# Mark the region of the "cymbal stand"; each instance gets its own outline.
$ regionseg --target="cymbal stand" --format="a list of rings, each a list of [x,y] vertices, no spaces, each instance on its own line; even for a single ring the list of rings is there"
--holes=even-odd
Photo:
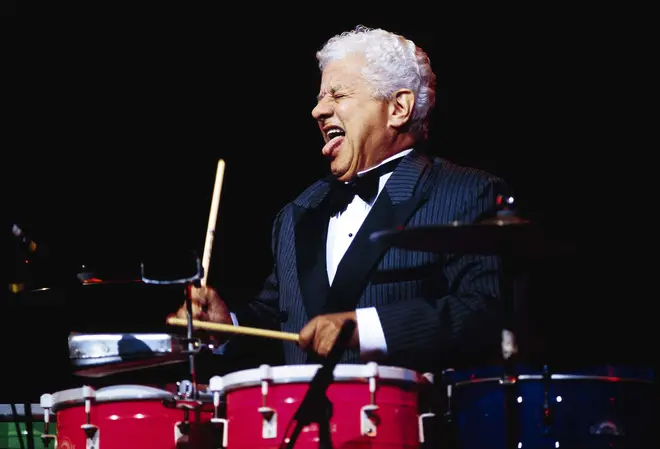
[[[143,282],[151,284],[166,285],[173,285],[175,284],[184,285],[184,292],[187,315],[187,334],[189,366],[190,382],[181,382],[179,388],[179,394],[190,400],[195,401],[199,399],[195,358],[197,350],[193,334],[192,290],[193,287],[199,287],[204,274],[204,270],[200,258],[196,256],[196,268],[195,273],[188,277],[173,279],[156,279],[150,278],[145,275],[145,270],[144,263],[141,264],[142,276]]]
[[[190,393],[192,399],[197,401],[198,397],[197,376],[195,364],[195,350],[193,340],[193,327],[192,320],[193,322],[192,299],[192,288],[194,284],[193,283],[186,285],[185,290],[187,317],[187,333],[189,366],[189,372],[192,384],[192,390]]]
[[[517,386],[518,377],[517,364],[518,345],[516,339],[519,331],[518,318],[524,299],[524,278],[518,269],[525,264],[520,264],[516,252],[516,242],[510,242],[511,245],[504,249],[500,255],[500,288],[503,305],[504,326],[502,332],[502,350],[503,374],[500,383],[504,389],[504,402],[506,422],[506,448],[517,449],[521,443],[520,438],[518,403],[519,392]],[[499,208],[495,217],[485,221],[500,225],[525,223],[526,221],[516,215],[514,198],[499,196],[498,201]]]
[[[455,418],[455,414],[453,398],[453,393],[455,385],[454,374],[455,370],[450,368],[442,371],[441,376],[442,385],[445,389],[443,409],[444,407],[443,422],[442,421],[443,431],[442,433],[445,437],[443,441],[450,448],[456,448],[460,447],[459,443],[457,423]]]
[[[550,407],[550,393],[551,373],[549,369],[547,364],[544,364],[542,368],[543,392],[543,416],[542,420],[543,424],[543,430],[545,435],[549,435],[553,419],[552,411]]]

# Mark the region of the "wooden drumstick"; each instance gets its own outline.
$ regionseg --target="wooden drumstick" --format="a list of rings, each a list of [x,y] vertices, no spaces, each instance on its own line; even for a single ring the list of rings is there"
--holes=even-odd
[[[206,286],[209,273],[210,261],[214,238],[220,199],[224,175],[225,163],[223,159],[219,159],[217,166],[216,175],[214,186],[211,206],[208,223],[203,255],[202,264],[204,272],[201,281],[202,286]]]
[[[224,324],[193,320],[192,323],[194,328],[210,331],[232,333],[283,340],[297,342],[299,341],[299,335],[296,333],[291,333],[251,327],[237,326],[230,324]],[[187,319],[172,317],[168,317],[167,323],[171,325],[181,326],[185,327],[188,323]]]

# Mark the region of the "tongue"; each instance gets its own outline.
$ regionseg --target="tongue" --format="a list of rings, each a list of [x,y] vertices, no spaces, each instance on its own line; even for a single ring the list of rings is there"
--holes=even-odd
[[[335,152],[339,147],[342,143],[344,139],[344,136],[340,136],[332,139],[326,144],[325,145],[322,150],[322,154],[327,157],[331,157],[335,156]]]

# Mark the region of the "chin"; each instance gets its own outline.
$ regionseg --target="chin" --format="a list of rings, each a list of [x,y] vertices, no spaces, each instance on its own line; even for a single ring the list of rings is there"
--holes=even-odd
[[[339,161],[332,161],[330,165],[330,171],[335,177],[339,177],[345,174],[346,170],[337,162]]]

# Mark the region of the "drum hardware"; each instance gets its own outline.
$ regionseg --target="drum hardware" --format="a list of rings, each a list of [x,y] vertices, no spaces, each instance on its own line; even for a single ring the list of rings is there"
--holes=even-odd
[[[454,383],[453,375],[455,370],[450,368],[442,371],[441,373],[443,385],[445,386],[446,390],[446,398],[445,411],[443,414],[444,421],[448,424],[452,423],[454,419],[453,410],[453,406],[452,397],[453,393]]]
[[[41,436],[41,440],[43,443],[44,447],[49,447],[51,442],[51,441],[55,441],[55,434],[50,433],[50,410],[53,405],[53,396],[50,394],[42,394],[39,400],[39,404],[44,412],[44,430]]]
[[[453,396],[455,387],[455,381],[454,377],[455,369],[449,368],[441,371],[441,381],[445,391],[440,403],[437,407],[443,409],[443,421],[440,423],[441,427],[440,434],[443,438],[444,446],[451,448],[459,448],[459,444],[458,433],[454,407],[454,400]],[[421,444],[426,441],[420,439]]]
[[[86,422],[80,426],[86,436],[86,449],[97,449],[99,442],[99,430],[97,426],[91,423],[91,405],[92,399],[95,399],[95,392],[90,386],[82,386],[84,401],[85,416]]]
[[[308,390],[294,416],[295,426],[289,437],[285,436],[280,445],[280,449],[293,449],[298,438],[304,427],[314,423],[319,425],[319,449],[332,449],[333,445],[331,436],[330,421],[332,414],[332,404],[325,393],[334,379],[334,371],[352,336],[357,324],[351,320],[347,320],[342,326],[334,344],[323,364],[318,369],[311,381]]]
[[[169,285],[185,285],[185,300],[187,312],[187,330],[188,352],[189,372],[191,377],[192,387],[192,398],[198,399],[197,373],[195,366],[195,362],[196,348],[194,342],[193,331],[192,286],[200,287],[202,278],[205,276],[204,267],[200,258],[196,257],[196,272],[190,276],[178,279],[171,279],[165,280],[148,278],[145,273],[145,264],[141,262],[141,275],[142,281],[148,284]]]
[[[50,411],[53,405],[53,399],[51,394],[43,394],[40,398],[40,405],[44,410],[43,414],[44,422],[44,431],[41,436],[44,447],[48,448],[51,442],[56,439],[56,435],[50,433]]]
[[[550,385],[552,376],[548,368],[548,365],[544,364],[542,368],[543,396],[543,407],[542,414],[543,418],[544,432],[546,435],[550,433],[550,428],[552,424],[552,415],[550,405]]]
[[[213,408],[213,415],[210,421],[221,432],[222,438],[221,446],[225,449],[228,445],[228,430],[229,420],[220,417],[220,398],[223,391],[223,378],[220,376],[213,376],[209,381],[209,390],[212,394]],[[219,429],[221,425],[223,429]]]
[[[278,415],[276,409],[268,406],[268,397],[269,383],[273,381],[273,376],[270,367],[266,365],[260,366],[261,398],[261,405],[258,410],[262,417],[262,439],[272,439],[277,438],[277,421]]]
[[[374,363],[367,364],[368,372],[368,382],[370,403],[361,408],[361,434],[364,436],[374,437],[377,435],[377,431],[379,420],[376,413],[379,409],[378,405],[376,405],[375,397],[377,386],[378,366]]]

